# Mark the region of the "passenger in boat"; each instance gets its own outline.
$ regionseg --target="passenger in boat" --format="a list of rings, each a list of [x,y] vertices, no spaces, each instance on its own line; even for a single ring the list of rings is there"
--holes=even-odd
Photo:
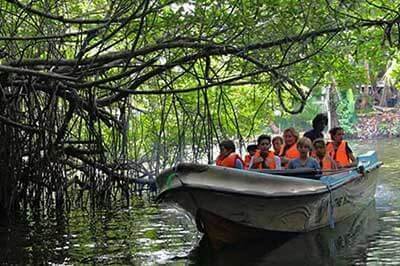
[[[249,165],[249,169],[280,169],[281,167],[281,162],[279,157],[275,155],[274,156],[274,152],[270,150],[271,146],[271,137],[268,135],[263,135],[265,134],[258,136],[257,142],[257,146],[258,148]]]
[[[242,169],[244,168],[244,163],[240,156],[236,153],[235,152],[235,144],[230,140],[225,140],[220,143],[219,148],[220,146],[220,153],[217,158],[216,161],[216,165],[219,166]]]
[[[301,137],[297,143],[297,148],[300,154],[299,158],[296,158],[289,161],[288,165],[288,169],[309,168],[317,170],[320,169],[320,165],[316,159],[312,157],[309,156],[310,151],[311,153],[312,147],[312,143],[310,139],[306,137]]]
[[[327,151],[330,156],[335,160],[339,168],[344,168],[353,167],[357,166],[358,162],[353,153],[347,142],[343,140],[344,134],[344,129],[340,127],[333,127],[329,132],[331,137],[331,141],[327,145]]]
[[[287,166],[289,161],[293,159],[301,157],[300,156],[300,154],[297,148],[297,142],[299,138],[299,135],[297,131],[292,127],[291,127],[284,130],[283,139],[284,137],[284,146],[283,146],[281,154],[280,154],[282,165],[285,169]]]
[[[315,153],[315,156],[313,156],[318,162],[322,170],[333,170],[338,169],[338,168],[336,163],[330,155],[327,152],[325,140],[320,138],[321,139],[318,139],[314,140],[313,145]]]
[[[273,150],[274,148],[274,154],[279,157],[282,152],[284,140],[283,139],[281,136],[275,136],[272,140]]]
[[[250,164],[251,159],[255,154],[257,150],[257,144],[256,144],[252,143],[254,144],[249,144],[246,149],[248,153],[245,155],[244,166],[245,169],[248,169]]]
[[[328,117],[325,115],[327,114],[319,113],[321,114],[317,114],[312,121],[312,129],[306,132],[305,132],[303,136],[309,138],[312,142],[316,139],[322,138],[323,140],[324,136],[323,133],[322,133],[324,129],[328,124]]]

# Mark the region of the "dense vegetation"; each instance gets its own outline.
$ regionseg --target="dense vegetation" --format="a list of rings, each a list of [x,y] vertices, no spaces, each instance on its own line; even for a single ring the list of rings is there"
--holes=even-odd
[[[274,110],[282,110],[283,117],[302,112],[311,96],[320,94],[323,88],[345,92],[359,84],[372,84],[386,65],[398,56],[397,49],[400,44],[400,25],[399,4],[395,1],[289,1],[207,1],[154,1],[96,0],[46,1],[5,0],[0,2],[0,137],[0,206],[5,210],[12,210],[25,205],[57,202],[57,206],[64,207],[69,185],[90,190],[93,201],[110,199],[120,190],[128,197],[131,191],[130,184],[139,182],[142,177],[156,174],[163,168],[182,160],[213,159],[214,145],[221,139],[227,137],[245,141],[264,131],[275,118]],[[345,113],[348,106],[341,106]]]

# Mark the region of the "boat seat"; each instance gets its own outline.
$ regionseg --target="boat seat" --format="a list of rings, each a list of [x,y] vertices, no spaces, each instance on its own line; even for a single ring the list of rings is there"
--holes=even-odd
[[[272,170],[268,169],[258,170],[254,170],[256,171],[268,174],[279,175],[284,176],[288,176],[302,178],[312,179],[319,180],[323,174],[320,170],[310,169],[306,169],[302,168],[304,169],[292,169]]]

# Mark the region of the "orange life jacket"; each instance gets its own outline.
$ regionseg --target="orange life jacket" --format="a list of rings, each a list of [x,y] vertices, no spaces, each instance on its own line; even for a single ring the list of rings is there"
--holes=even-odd
[[[249,165],[251,160],[251,156],[250,154],[246,154],[245,157],[244,164],[244,168],[247,169],[249,168]]]
[[[236,160],[239,159],[242,163],[244,166],[244,163],[240,156],[237,154],[233,152],[228,155],[229,156],[223,157],[220,154],[217,158],[216,163],[217,166],[222,166],[226,167],[235,168],[236,166]]]
[[[295,159],[300,157],[300,153],[297,148],[297,144],[294,144],[286,150],[286,152],[284,152],[285,150],[286,144],[285,144],[282,150],[281,157],[286,157],[286,159],[290,160]],[[287,168],[288,163],[287,163],[283,165],[283,167]]]
[[[270,151],[268,151],[268,153],[265,159],[264,158],[265,163],[268,167],[268,169],[276,169],[275,157],[274,152]],[[259,150],[257,150],[254,156],[254,157],[253,161],[256,158],[261,157],[261,151]],[[255,167],[258,169],[264,169],[262,163],[255,163]]]
[[[336,169],[332,163],[332,161],[326,154],[322,160],[322,170],[329,170]],[[319,157],[315,156],[314,158],[320,163],[321,163],[321,161]]]
[[[333,142],[329,142],[327,145],[327,153],[337,162],[338,166],[343,166],[341,167],[347,166],[350,162],[346,147],[347,147],[347,143],[344,141],[342,141],[336,150],[335,150]]]

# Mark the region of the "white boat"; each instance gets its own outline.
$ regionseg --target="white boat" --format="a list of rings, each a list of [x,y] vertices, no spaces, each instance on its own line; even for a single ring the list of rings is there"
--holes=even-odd
[[[279,234],[285,232],[307,232],[330,225],[334,228],[334,224],[356,213],[368,205],[374,197],[377,182],[378,168],[382,165],[375,152],[371,151],[359,157],[359,167],[326,172],[305,169],[297,170],[279,170],[251,171],[207,165],[183,163],[162,172],[156,179],[159,192],[156,200],[173,205],[186,211],[194,218],[199,231],[204,232],[215,246],[225,243],[234,243],[246,239],[257,238],[265,234]]]

